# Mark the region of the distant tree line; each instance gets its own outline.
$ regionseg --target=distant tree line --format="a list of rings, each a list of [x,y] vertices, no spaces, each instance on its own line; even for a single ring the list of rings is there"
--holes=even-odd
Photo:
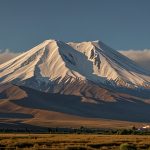
[[[82,126],[79,128],[49,128],[34,129],[28,128],[16,129],[4,128],[0,128],[0,133],[29,133],[27,134],[34,133],[40,133],[57,134],[96,134],[113,135],[150,135],[150,130],[139,130],[133,127],[132,129],[105,129],[87,128]]]

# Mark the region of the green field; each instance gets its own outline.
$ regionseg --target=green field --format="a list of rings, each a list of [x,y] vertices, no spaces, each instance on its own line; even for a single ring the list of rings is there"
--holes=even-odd
[[[103,135],[83,134],[0,134],[0,150],[7,149],[5,150],[25,149],[35,149],[60,150],[136,150],[134,149],[141,150],[150,150],[150,136],[142,135]],[[127,149],[124,149],[128,147],[131,147]]]

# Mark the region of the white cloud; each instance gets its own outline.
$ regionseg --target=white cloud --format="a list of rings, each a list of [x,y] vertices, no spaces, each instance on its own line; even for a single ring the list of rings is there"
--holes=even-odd
[[[3,50],[1,49],[0,48],[0,53],[7,53],[11,52],[8,48]]]
[[[10,50],[8,49],[4,49],[6,50],[0,50],[0,64],[1,64],[19,55],[20,53],[13,52]]]
[[[124,55],[135,61],[135,62],[147,70],[150,71],[150,49],[146,49],[142,50],[119,50],[119,52],[120,52]]]

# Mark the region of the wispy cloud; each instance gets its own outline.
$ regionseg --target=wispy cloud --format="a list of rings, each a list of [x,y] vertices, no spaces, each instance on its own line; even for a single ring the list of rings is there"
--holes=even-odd
[[[138,50],[134,50],[130,49],[132,50],[119,50],[122,54],[128,57],[133,60],[138,64],[147,70],[150,71],[150,49]]]
[[[20,53],[13,52],[10,50],[8,49],[4,49],[6,50],[0,50],[0,64],[1,64],[19,55]]]

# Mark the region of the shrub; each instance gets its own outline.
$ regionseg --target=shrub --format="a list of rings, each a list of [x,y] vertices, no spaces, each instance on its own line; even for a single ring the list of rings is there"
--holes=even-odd
[[[93,144],[89,144],[87,145],[93,148],[97,148],[95,149],[102,147],[103,145],[104,144],[94,143]]]
[[[66,150],[87,150],[87,148],[85,147],[81,147],[71,146],[66,148],[68,149]]]
[[[120,150],[136,150],[136,147],[133,145],[129,145],[128,143],[124,143],[120,145]]]
[[[106,150],[110,149],[106,146],[104,146],[100,148],[102,149],[100,150]]]
[[[28,147],[33,147],[33,143],[23,142],[25,143],[19,143],[15,144],[16,147],[21,148],[28,148],[26,147],[30,148]]]
[[[36,142],[33,146],[34,149],[38,149],[39,147],[39,146]]]

